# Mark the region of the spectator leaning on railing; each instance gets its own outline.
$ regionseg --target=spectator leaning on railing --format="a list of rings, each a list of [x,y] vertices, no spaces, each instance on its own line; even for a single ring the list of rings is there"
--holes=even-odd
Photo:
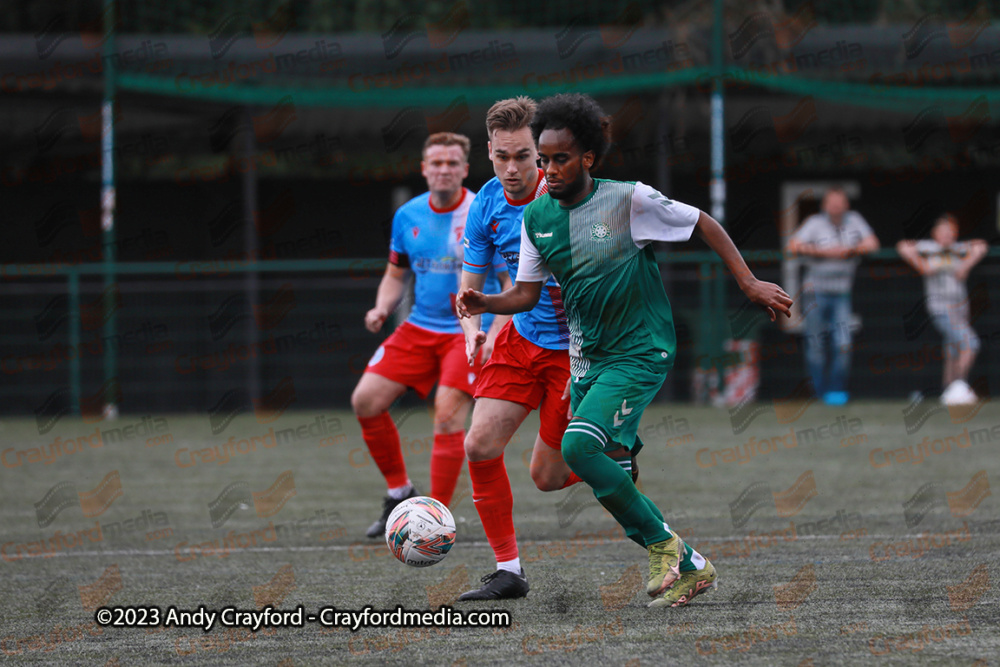
[[[803,307],[806,314],[805,330],[806,334],[805,346],[806,362],[816,393],[827,405],[844,405],[848,400],[847,384],[851,353],[851,290],[860,255],[879,250],[879,241],[861,214],[850,210],[847,194],[841,188],[831,188],[823,195],[822,212],[808,217],[789,240],[787,249],[790,253],[807,257],[807,271],[803,291]],[[827,339],[832,347],[828,356]]]
[[[900,256],[924,278],[926,307],[935,326],[944,338],[945,353],[942,402],[947,405],[975,404],[977,396],[968,383],[969,372],[980,346],[980,339],[970,324],[970,309],[966,286],[966,279],[971,269],[986,255],[988,248],[986,242],[980,239],[957,242],[959,227],[954,215],[945,214],[936,221],[931,231],[931,239],[901,241],[896,245]]]

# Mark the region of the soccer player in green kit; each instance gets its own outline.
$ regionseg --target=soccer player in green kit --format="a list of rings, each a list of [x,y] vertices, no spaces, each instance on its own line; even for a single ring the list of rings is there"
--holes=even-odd
[[[470,289],[462,293],[457,301],[460,317],[483,313],[511,314],[532,309],[550,272],[561,286],[570,331],[571,409],[573,416],[561,441],[564,461],[586,483],[631,539],[648,550],[650,574],[646,592],[654,599],[649,606],[681,606],[716,583],[715,567],[671,532],[657,506],[636,488],[629,474],[602,453],[607,446],[632,448],[642,413],[659,390],[676,357],[676,340],[671,311],[651,245],[652,241],[686,242],[694,231],[721,257],[745,294],[774,320],[778,311],[789,317],[792,300],[778,285],[757,280],[720,224],[699,209],[669,199],[646,184],[592,178],[589,171],[601,160],[608,146],[604,113],[591,97],[566,93],[548,98],[539,105],[531,127],[550,192],[529,204],[524,213],[517,284],[500,294],[486,295]]]

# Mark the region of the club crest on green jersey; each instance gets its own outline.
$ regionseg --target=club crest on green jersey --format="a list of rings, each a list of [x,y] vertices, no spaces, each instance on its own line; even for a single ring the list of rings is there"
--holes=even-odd
[[[605,222],[597,222],[592,225],[591,233],[594,240],[603,240],[610,239],[611,235],[611,229]]]

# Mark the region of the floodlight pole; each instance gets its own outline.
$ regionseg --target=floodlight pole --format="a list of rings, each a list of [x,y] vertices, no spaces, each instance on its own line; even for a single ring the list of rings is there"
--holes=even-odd
[[[102,334],[103,344],[103,364],[105,388],[111,387],[108,383],[117,382],[117,349],[114,343],[116,328],[116,312],[118,305],[118,290],[115,271],[116,254],[115,227],[116,194],[115,179],[115,134],[116,76],[114,55],[115,51],[115,31],[117,19],[117,0],[104,0],[103,24],[102,28],[105,39],[103,47],[103,73],[104,93],[102,103],[101,221],[102,233],[103,277],[104,288],[100,302],[104,309]],[[103,412],[105,418],[114,419],[118,412],[114,391],[104,391],[105,401]]]

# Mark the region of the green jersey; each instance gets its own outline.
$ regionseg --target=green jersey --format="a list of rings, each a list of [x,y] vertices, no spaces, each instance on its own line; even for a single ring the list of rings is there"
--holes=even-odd
[[[578,377],[585,375],[592,363],[623,356],[664,361],[667,367],[672,366],[677,348],[671,309],[653,253],[651,241],[688,241],[700,215],[700,209],[669,199],[651,187],[642,183],[594,179],[594,189],[585,199],[568,208],[550,196],[542,196],[527,206],[524,213],[518,275],[518,281],[545,281],[550,272],[559,283],[570,332],[571,372]]]

